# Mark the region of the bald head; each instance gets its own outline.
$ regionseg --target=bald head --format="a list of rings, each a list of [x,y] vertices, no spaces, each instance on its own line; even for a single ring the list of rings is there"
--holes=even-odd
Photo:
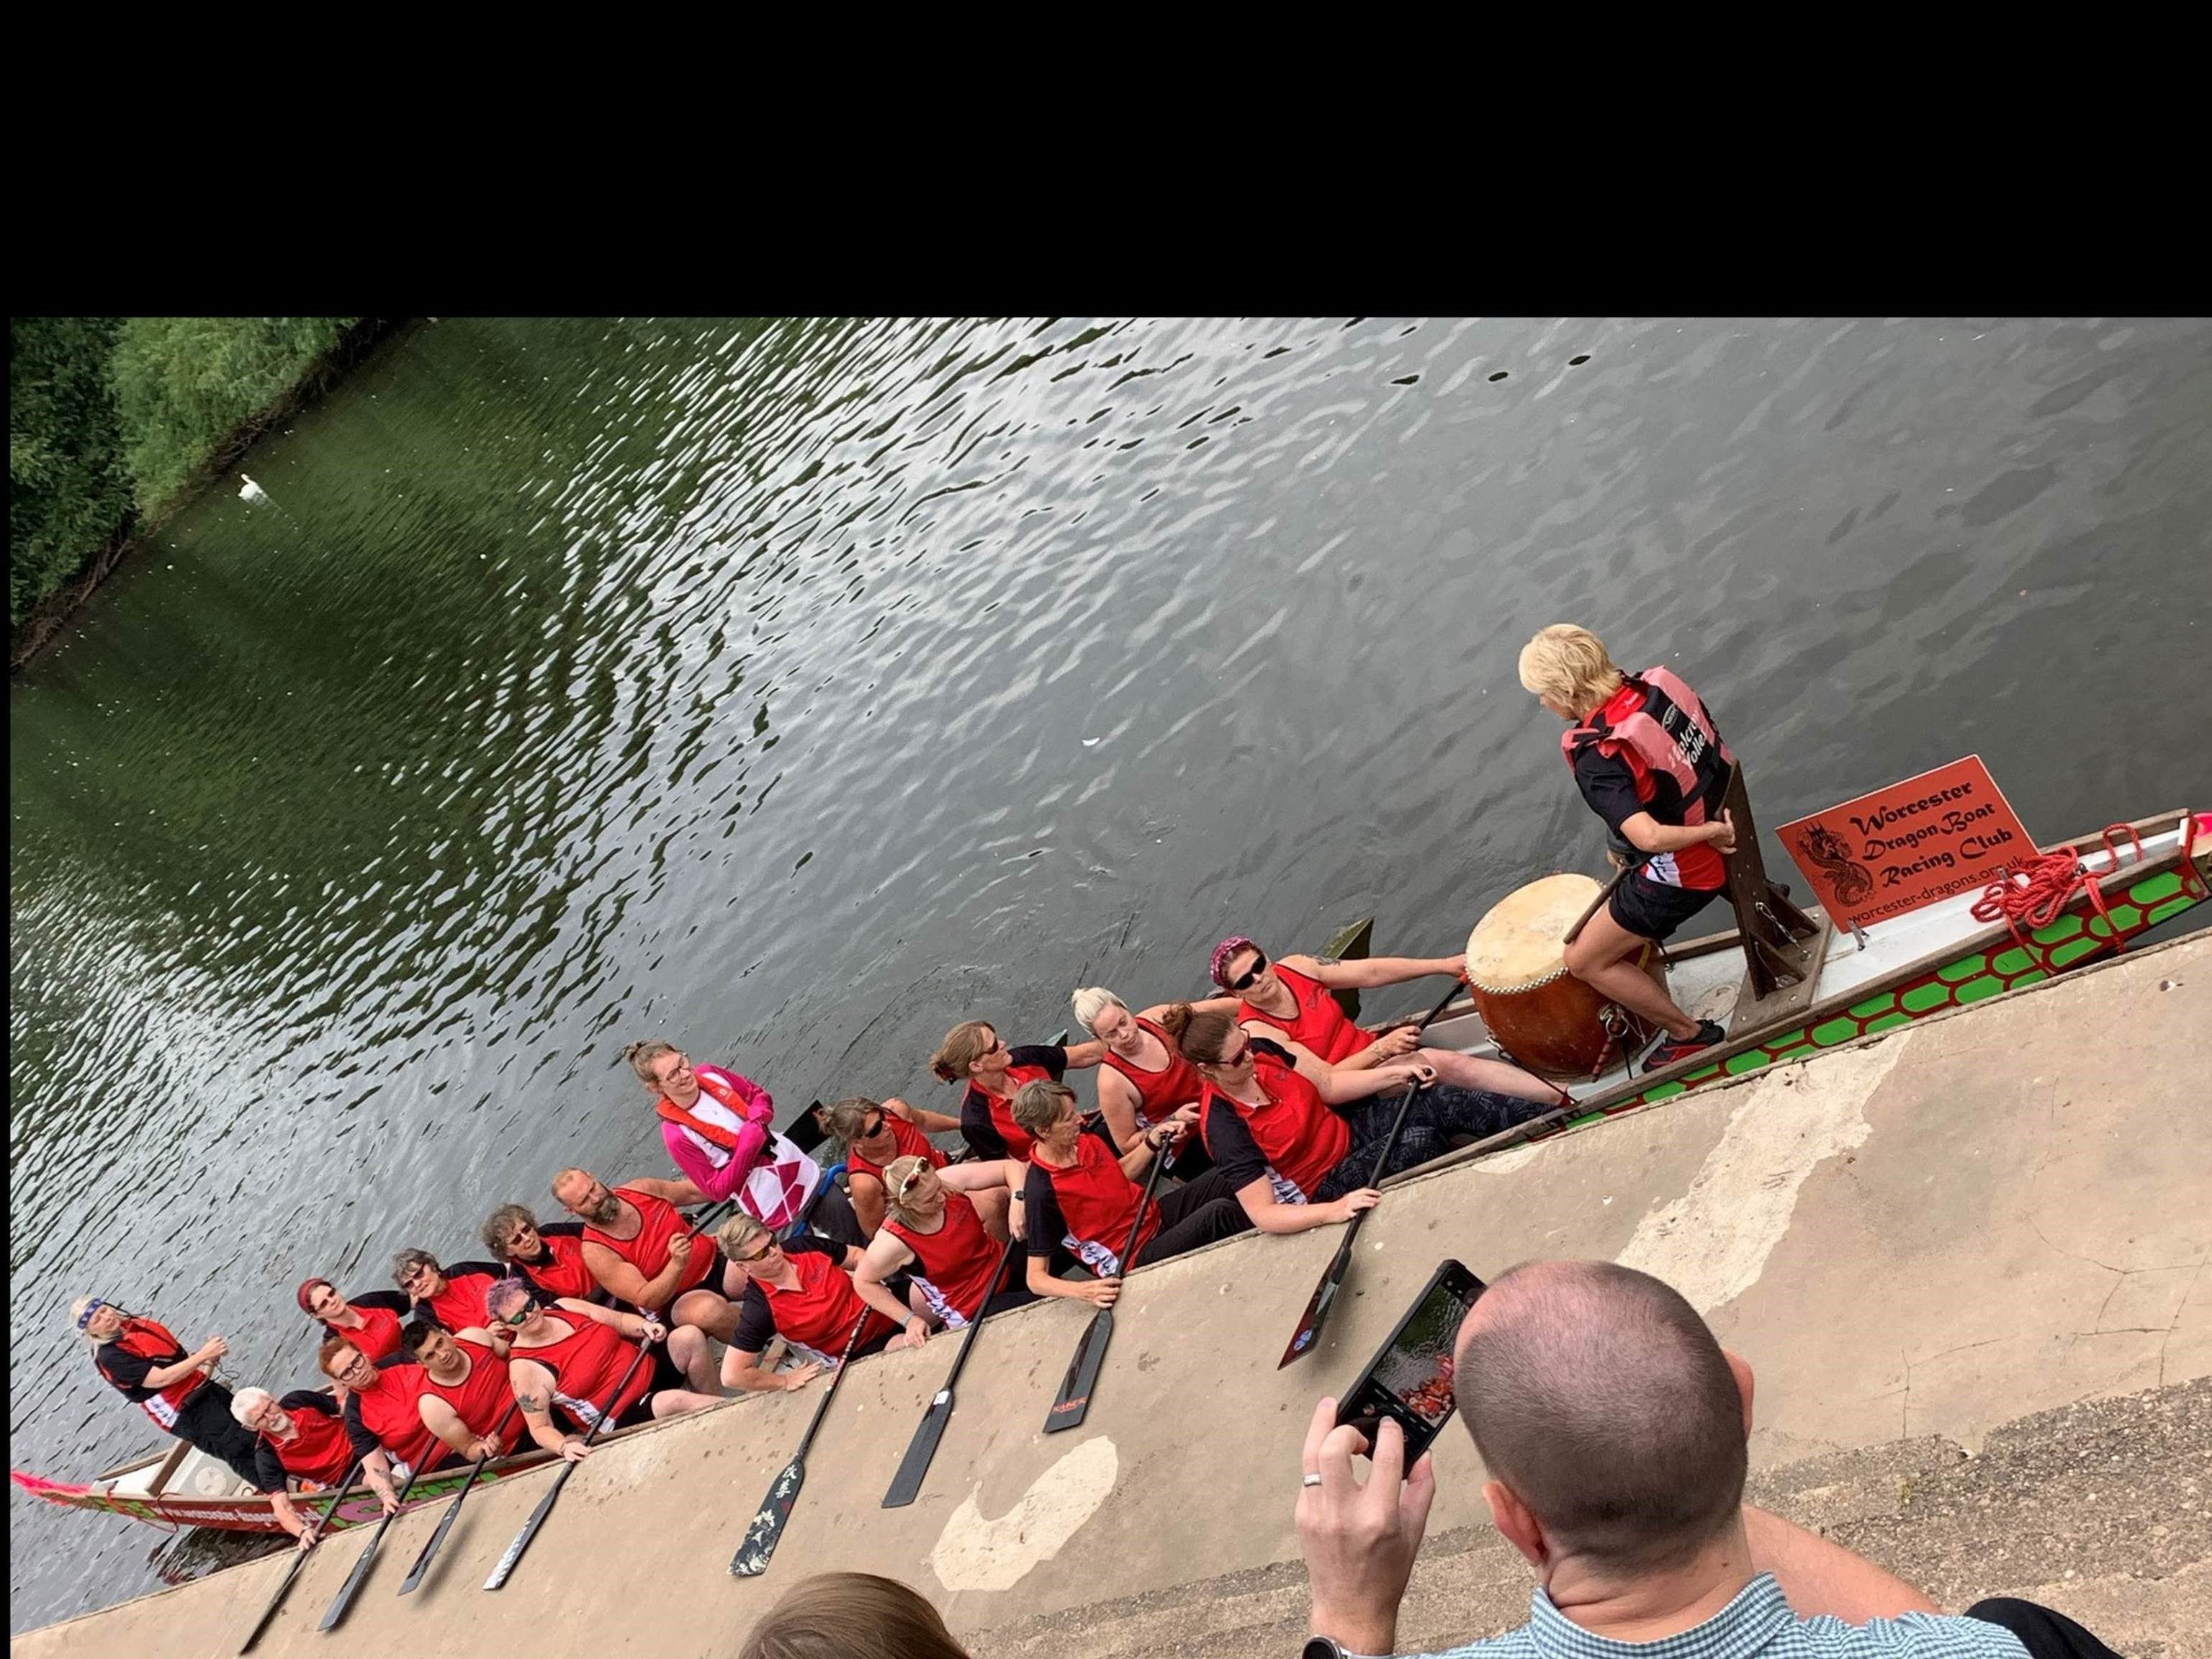
[[[1678,1291],[1647,1274],[1604,1262],[1526,1263],[1494,1280],[1462,1325],[1455,1375],[1457,1403],[1492,1478],[1508,1486],[1564,1549],[1620,1569],[1661,1567],[1688,1557],[1736,1518],[1746,1473],[1744,1407],[1735,1375],[1706,1325]]]

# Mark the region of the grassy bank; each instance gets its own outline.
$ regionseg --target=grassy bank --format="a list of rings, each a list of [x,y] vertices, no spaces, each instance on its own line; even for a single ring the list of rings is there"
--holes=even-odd
[[[263,429],[381,329],[376,319],[343,318],[35,318],[11,319],[10,399],[10,618],[14,660],[21,661],[128,549]]]

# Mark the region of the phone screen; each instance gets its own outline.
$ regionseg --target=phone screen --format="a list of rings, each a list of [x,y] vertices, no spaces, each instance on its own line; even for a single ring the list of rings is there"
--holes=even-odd
[[[1376,1430],[1385,1415],[1397,1419],[1407,1437],[1408,1466],[1449,1419],[1455,1407],[1453,1349],[1459,1326],[1485,1286],[1456,1261],[1443,1262],[1339,1407],[1338,1422],[1358,1427],[1372,1446]]]

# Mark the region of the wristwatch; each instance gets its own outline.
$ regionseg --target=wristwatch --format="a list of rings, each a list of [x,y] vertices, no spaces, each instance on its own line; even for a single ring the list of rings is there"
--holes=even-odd
[[[1302,1651],[1302,1659],[1379,1659],[1378,1656],[1369,1656],[1353,1653],[1327,1636],[1315,1635],[1309,1638]]]

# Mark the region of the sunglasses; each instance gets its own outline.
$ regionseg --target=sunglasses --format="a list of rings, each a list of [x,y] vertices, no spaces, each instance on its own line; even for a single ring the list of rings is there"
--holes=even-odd
[[[499,1316],[500,1322],[512,1327],[519,1327],[526,1322],[538,1310],[539,1304],[534,1300],[526,1301],[515,1313],[509,1316]]]
[[[1263,951],[1256,954],[1253,965],[1244,973],[1229,982],[1226,988],[1235,992],[1242,992],[1250,988],[1269,966],[1268,960]]]
[[[780,1248],[777,1241],[771,1239],[765,1243],[757,1249],[745,1255],[731,1257],[730,1260],[738,1265],[747,1265],[762,1260]]]
[[[883,1114],[878,1114],[863,1122],[861,1139],[872,1139],[881,1133],[886,1121]]]
[[[1225,1056],[1210,1064],[1223,1069],[1231,1069],[1241,1065],[1251,1057],[1252,1047],[1250,1038],[1247,1036],[1243,1045],[1236,1054]]]
[[[912,1170],[898,1184],[893,1196],[902,1201],[926,1174],[933,1172],[927,1167],[921,1166]]]

